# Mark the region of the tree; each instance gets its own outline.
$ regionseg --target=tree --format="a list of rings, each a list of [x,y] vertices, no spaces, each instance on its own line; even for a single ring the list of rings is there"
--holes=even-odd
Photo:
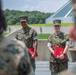
[[[36,24],[41,23],[45,23],[45,19],[49,17],[49,16],[53,14],[51,13],[46,13],[38,11],[34,11],[28,12],[30,11],[25,11],[11,10],[8,9],[4,10],[4,11],[7,22],[8,26],[9,25],[13,24],[11,25],[21,24],[19,23],[20,21],[20,17],[24,15],[27,16],[28,16],[29,20],[29,24]]]

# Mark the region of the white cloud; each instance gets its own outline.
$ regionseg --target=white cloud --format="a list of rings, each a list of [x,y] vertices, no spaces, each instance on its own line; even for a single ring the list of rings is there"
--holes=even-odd
[[[38,0],[38,2],[35,0],[28,0],[28,2],[26,3],[27,0],[25,0],[25,5],[24,6],[20,8],[20,10],[25,11],[26,10],[31,11],[36,10],[44,12],[55,12],[56,11],[61,7],[67,2],[69,1],[67,0]]]
[[[67,2],[70,0],[12,0],[6,1],[8,0],[3,0],[4,5],[4,9],[11,9],[12,11],[12,9],[25,11],[28,10],[26,11],[31,11],[35,10],[43,12],[54,12],[58,10],[60,8]],[[18,2],[18,3],[17,4],[17,2]],[[14,4],[14,5],[13,6],[13,4]]]

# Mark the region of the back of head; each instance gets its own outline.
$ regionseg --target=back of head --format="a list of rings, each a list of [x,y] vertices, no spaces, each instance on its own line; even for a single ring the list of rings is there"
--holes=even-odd
[[[33,75],[33,71],[31,65],[29,56],[26,46],[24,45],[25,44],[20,41],[15,41],[7,39],[8,38],[1,37],[0,40],[1,40],[0,43],[0,75]],[[1,0],[0,1],[0,33],[1,35],[3,31],[6,30],[7,25],[6,24],[5,18],[3,13],[1,4]]]
[[[6,30],[7,27],[5,18],[2,8],[2,1],[0,0],[0,33],[1,35],[2,31]]]
[[[0,75],[33,75],[34,72],[33,71],[30,61],[29,55],[27,49],[27,48],[24,44],[24,43],[20,41],[16,41],[10,40],[6,38],[2,38],[2,42],[0,42]]]

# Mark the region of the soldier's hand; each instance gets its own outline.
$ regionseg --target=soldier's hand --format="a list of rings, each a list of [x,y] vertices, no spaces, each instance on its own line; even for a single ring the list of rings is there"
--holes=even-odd
[[[64,54],[62,54],[58,57],[61,59],[64,59]]]
[[[58,54],[57,57],[54,58],[59,58],[59,56]]]
[[[35,53],[31,55],[31,58],[35,58]]]

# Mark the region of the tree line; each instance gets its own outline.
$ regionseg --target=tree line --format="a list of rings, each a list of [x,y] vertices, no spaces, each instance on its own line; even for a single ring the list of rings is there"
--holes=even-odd
[[[24,15],[27,16],[28,16],[29,22],[29,24],[41,24],[45,23],[45,19],[46,19],[54,13],[46,13],[38,11],[26,11],[12,10],[7,9],[5,10],[4,11],[4,12],[6,19],[8,25],[16,25],[20,24],[20,17]]]

